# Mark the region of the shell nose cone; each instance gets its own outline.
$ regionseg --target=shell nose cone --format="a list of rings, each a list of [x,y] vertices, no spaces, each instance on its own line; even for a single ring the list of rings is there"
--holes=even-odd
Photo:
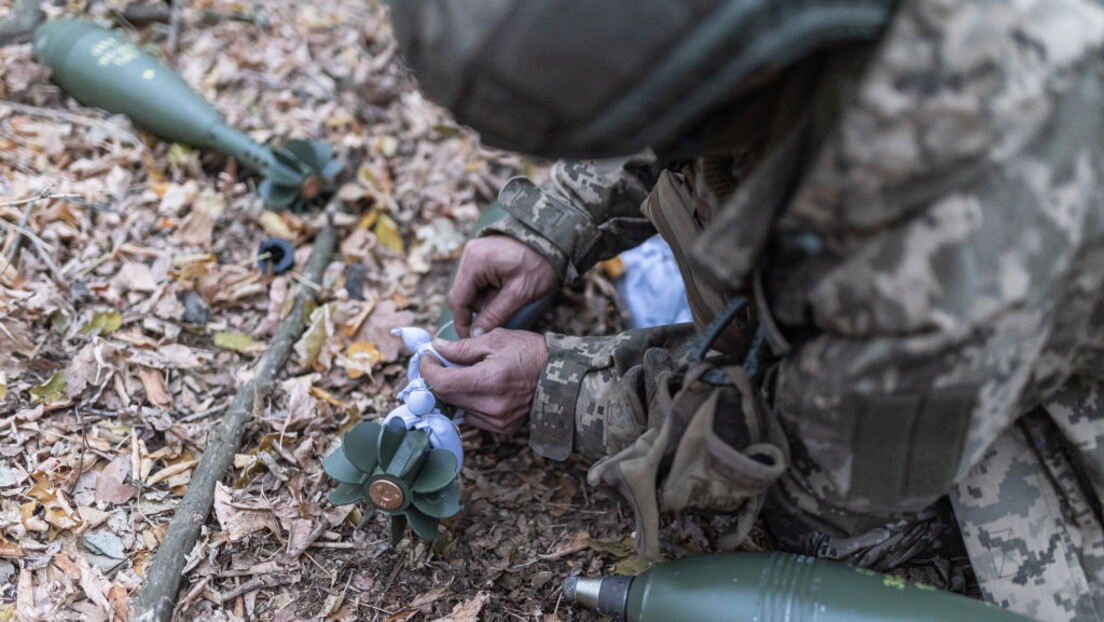
[[[48,64],[51,50],[51,43],[56,40],[55,33],[57,29],[54,22],[46,22],[37,27],[33,33],[33,50],[34,56],[39,63]]]
[[[74,19],[58,19],[45,22],[37,27],[33,34],[33,53],[37,61],[56,70],[59,64],[64,61],[67,53],[77,45],[79,41],[87,35],[96,33],[110,37],[115,36],[111,31],[106,31],[86,21]]]
[[[65,52],[70,49],[80,31],[80,24],[72,20],[61,19],[46,22],[38,26],[33,33],[33,51],[35,59],[42,64],[55,68]]]

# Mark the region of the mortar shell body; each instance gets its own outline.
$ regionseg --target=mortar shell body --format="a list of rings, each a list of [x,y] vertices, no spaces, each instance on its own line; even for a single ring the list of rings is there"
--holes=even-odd
[[[1024,622],[1028,619],[983,602],[890,576],[845,565],[778,553],[741,553],[712,555],[682,559],[657,566],[634,579],[628,593],[625,619],[636,622],[715,621],[768,622],[967,622]]]
[[[184,143],[199,147],[210,147],[213,126],[225,123],[215,109],[179,77],[158,60],[144,52],[117,33],[80,20],[62,19],[45,23],[36,30],[34,38],[34,52],[37,60],[52,69],[52,78],[65,92],[81,103],[128,116],[139,126],[165,140]]]

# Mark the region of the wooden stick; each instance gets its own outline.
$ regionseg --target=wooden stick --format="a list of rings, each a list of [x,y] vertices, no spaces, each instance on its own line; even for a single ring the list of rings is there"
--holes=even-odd
[[[173,69],[176,69],[178,64],[177,57],[179,32],[180,28],[180,13],[181,9],[179,0],[171,0],[171,5],[169,25],[169,32],[166,45],[168,55],[171,61]]]
[[[221,595],[223,602],[226,602],[243,595],[258,589],[269,588],[291,583],[300,580],[296,575],[285,574],[255,578],[232,589]]]
[[[146,579],[138,596],[132,619],[142,622],[167,622],[171,620],[182,579],[182,570],[212,507],[216,483],[225,475],[240,447],[245,427],[252,417],[255,395],[271,391],[276,373],[283,368],[292,349],[305,327],[305,308],[308,300],[313,300],[315,293],[310,288],[299,287],[291,311],[281,322],[274,338],[257,365],[253,379],[241,386],[217,428],[211,432],[209,443],[162,541],[146,572]],[[337,232],[331,220],[318,234],[303,273],[312,281],[319,283],[336,245]]]
[[[25,206],[17,225],[18,229],[14,229],[10,232],[13,238],[6,256],[5,268],[12,263],[18,252],[22,237],[20,230],[26,227],[31,212],[36,202],[38,197],[35,197],[25,203]]]

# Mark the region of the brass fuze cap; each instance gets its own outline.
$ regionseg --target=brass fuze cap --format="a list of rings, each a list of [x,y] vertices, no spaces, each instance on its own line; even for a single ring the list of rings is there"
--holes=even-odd
[[[378,507],[385,510],[395,510],[401,507],[404,502],[404,494],[401,488],[393,482],[386,480],[377,480],[369,486],[368,494],[372,502]]]
[[[318,175],[310,175],[304,179],[300,187],[301,196],[306,199],[314,199],[321,193],[323,186],[323,181]]]

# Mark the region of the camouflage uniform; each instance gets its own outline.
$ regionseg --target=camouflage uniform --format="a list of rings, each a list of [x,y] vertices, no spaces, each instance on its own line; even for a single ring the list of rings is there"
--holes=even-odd
[[[1104,535],[1100,520],[1104,491],[1104,254],[1104,111],[1101,106],[1104,9],[1092,0],[904,0],[878,47],[838,51],[811,72],[791,72],[724,155],[702,157],[670,176],[692,186],[708,222],[694,240],[673,240],[692,273],[725,296],[754,295],[759,323],[777,357],[757,389],[785,434],[787,468],[770,491],[768,516],[789,546],[866,565],[889,566],[927,545],[940,519],[933,503],[948,492],[984,593],[992,602],[1043,620],[1104,620]],[[650,347],[665,347],[680,362],[693,330],[679,325],[592,339],[548,334],[549,358],[532,406],[532,445],[544,455],[563,459],[573,448],[594,457],[621,452],[647,428],[637,458],[666,432],[624,414],[626,400],[648,402],[655,389],[624,390]],[[663,170],[651,154],[611,161],[559,163],[548,186],[512,179],[499,198],[512,217],[494,228],[539,250],[571,284],[592,265],[648,238],[655,230],[641,211]],[[807,94],[808,111],[785,111],[796,89]],[[717,183],[717,170],[725,171],[730,184]]]

